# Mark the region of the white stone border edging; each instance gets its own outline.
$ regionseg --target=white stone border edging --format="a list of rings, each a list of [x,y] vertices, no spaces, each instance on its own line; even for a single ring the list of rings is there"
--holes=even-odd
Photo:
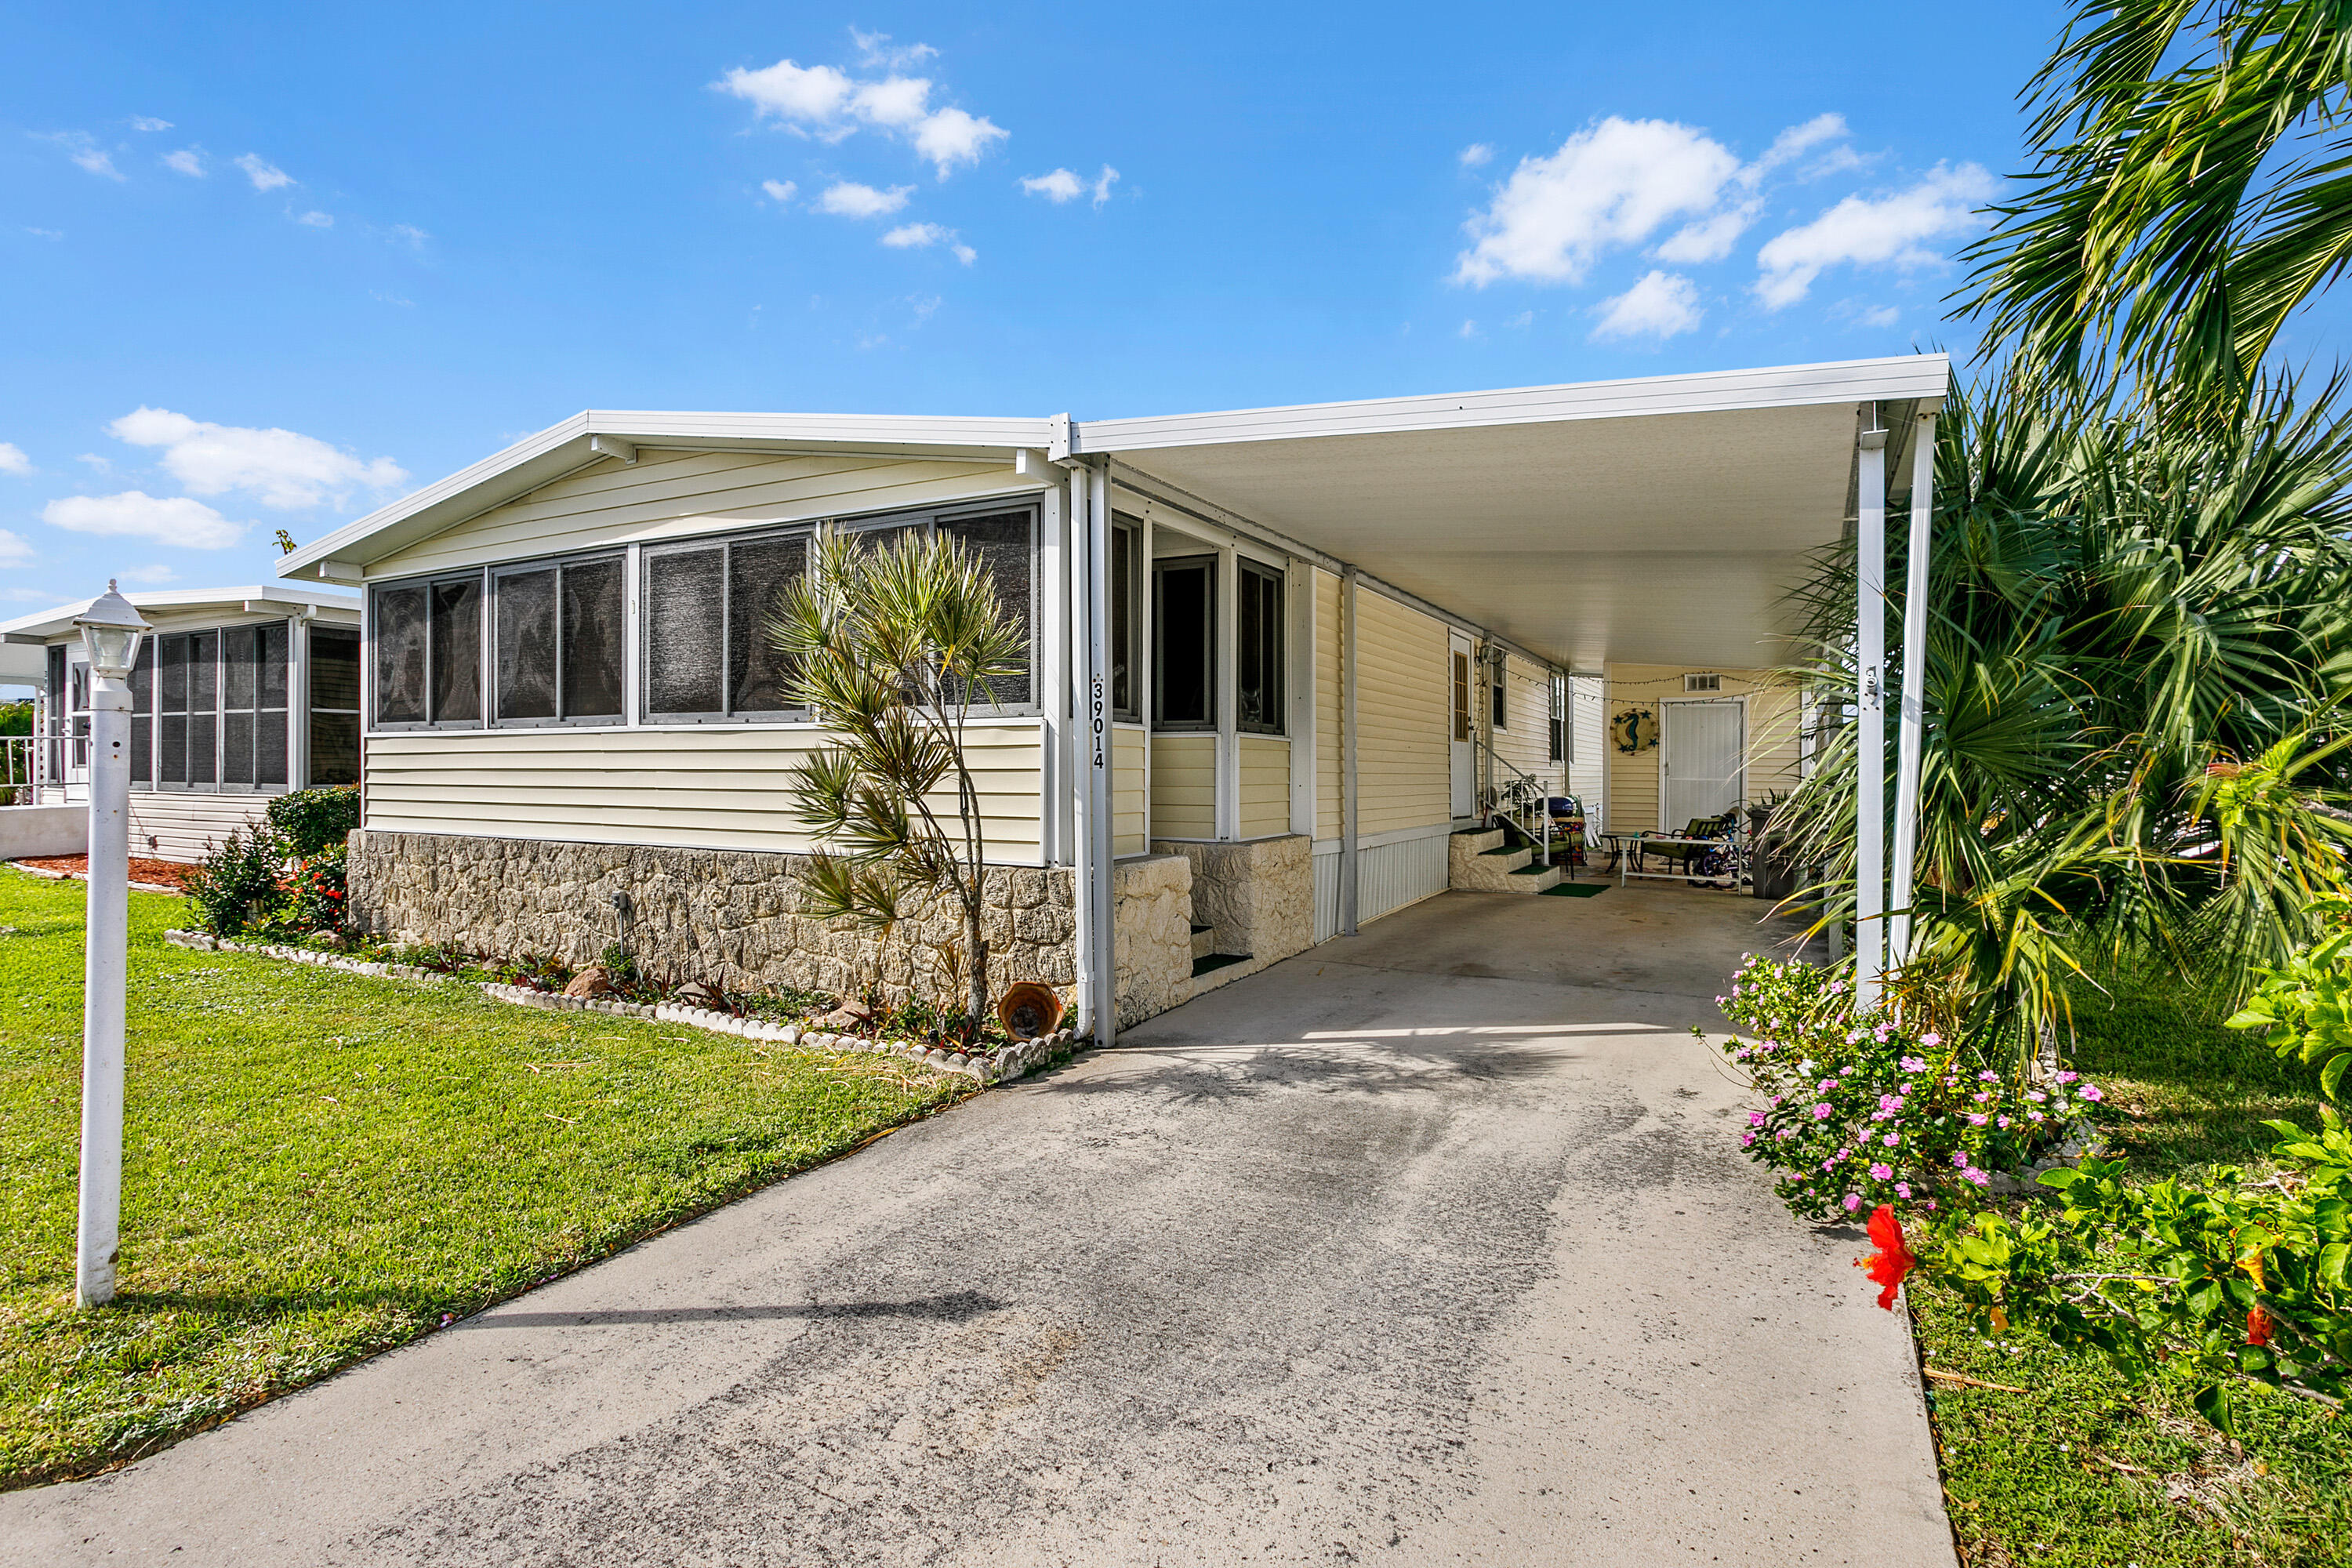
[[[990,1052],[969,1055],[908,1040],[878,1040],[666,1003],[645,1005],[610,997],[575,997],[492,982],[476,982],[480,992],[495,1000],[548,1010],[584,1010],[682,1025],[748,1039],[903,1058],[940,1070],[963,1074],[986,1087],[1066,1058],[1076,1047],[1076,1030],[1069,1028]],[[224,951],[256,954],[375,976],[419,980],[452,979],[457,977],[416,966],[360,960],[299,947],[235,942],[195,931],[168,930],[163,934],[166,943],[194,951]]]

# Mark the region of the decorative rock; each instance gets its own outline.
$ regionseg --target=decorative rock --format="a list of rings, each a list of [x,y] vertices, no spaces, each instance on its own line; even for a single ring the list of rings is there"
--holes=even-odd
[[[804,1037],[803,1031],[795,1026],[788,1025],[782,1029],[779,1038],[787,1045],[799,1045]]]
[[[692,1008],[721,1009],[726,1006],[725,998],[717,988],[705,982],[697,980],[689,982],[677,988],[673,994],[673,999],[682,1005]]]
[[[961,1052],[952,1052],[946,1057],[947,1065],[960,1069],[971,1064],[971,1058]]]
[[[600,997],[611,995],[614,991],[608,970],[600,965],[592,965],[574,975],[564,988],[564,995],[575,997]]]

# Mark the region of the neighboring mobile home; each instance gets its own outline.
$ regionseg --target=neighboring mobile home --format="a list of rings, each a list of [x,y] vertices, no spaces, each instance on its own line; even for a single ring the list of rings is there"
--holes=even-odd
[[[209,845],[259,816],[269,796],[310,785],[355,784],[360,773],[360,603],[348,592],[282,582],[275,585],[142,592],[124,595],[151,625],[131,676],[130,843],[132,855],[175,861],[198,861]],[[86,805],[89,773],[89,671],[74,620],[89,606],[86,600],[0,623],[5,643],[41,650],[35,751],[37,804]]]
[[[1946,391],[1948,361],[1923,357],[1304,407],[1123,420],[593,412],[575,416],[286,557],[284,575],[366,588],[364,826],[353,841],[352,910],[375,928],[495,952],[548,951],[583,962],[617,940],[646,963],[725,982],[895,991],[940,985],[939,931],[921,917],[887,940],[823,927],[798,916],[792,770],[826,738],[792,702],[758,622],[822,535],[925,530],[966,540],[1032,634],[1026,679],[973,726],[993,862],[995,980],[1039,979],[1070,990],[1091,1018],[1133,1020],[1449,887],[1449,842],[1506,784],[1580,795],[1612,829],[1673,828],[1796,782],[1799,700],[1767,673],[1790,657],[1787,592],[1811,552],[1855,527],[1861,475],[1908,452]],[[1664,722],[1664,745],[1619,755],[1610,721],[1636,703]]]

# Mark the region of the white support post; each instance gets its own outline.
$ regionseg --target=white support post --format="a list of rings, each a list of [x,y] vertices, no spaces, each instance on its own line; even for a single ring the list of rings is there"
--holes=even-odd
[[[1885,429],[1874,427],[1861,434],[1858,453],[1857,585],[1857,790],[1855,979],[1858,1005],[1866,1010],[1878,1003],[1885,963],[1885,783],[1884,775],[1885,549]]]
[[[1072,692],[1072,605],[1066,486],[1050,485],[1041,497],[1040,640],[1045,654],[1042,689],[1048,696],[1040,703],[1045,731],[1042,748],[1042,798],[1045,804],[1043,858],[1048,866],[1074,864],[1073,791],[1069,784],[1073,752],[1070,704],[1053,696]]]
[[[1355,567],[1344,569],[1340,597],[1341,629],[1339,657],[1341,725],[1341,835],[1339,924],[1339,935],[1358,935],[1359,897],[1359,830],[1360,808],[1358,677],[1359,577]]]
[[[1910,957],[1916,855],[1921,788],[1926,644],[1930,608],[1927,604],[1932,529],[1932,490],[1937,419],[1931,413],[1917,416],[1914,430],[1911,510],[1906,559],[1906,590],[1903,611],[1902,688],[1898,724],[1898,757],[1887,959],[1888,967],[1900,967]]]
[[[1290,833],[1313,838],[1317,826],[1317,718],[1316,710],[1317,569],[1312,563],[1293,558],[1285,577],[1286,721],[1290,762]]]
[[[1111,763],[1114,752],[1110,706],[1112,531],[1108,466],[1097,459],[1085,470],[1088,487],[1087,526],[1087,704],[1083,737],[1087,752],[1085,774],[1087,795],[1087,831],[1081,861],[1090,882],[1092,993],[1096,999],[1093,1037],[1099,1047],[1113,1046],[1116,1031],[1114,845],[1111,797]]]
[[[84,1038],[76,1274],[77,1300],[83,1308],[104,1304],[115,1296],[119,1239],[125,1066],[128,816],[130,695],[126,682],[93,673],[85,972]]]
[[[1076,1011],[1083,1028],[1091,1031],[1102,1008],[1095,985],[1093,902],[1094,888],[1090,864],[1090,798],[1082,731],[1089,700],[1088,669],[1092,643],[1087,610],[1092,601],[1086,559],[1086,528],[1090,476],[1083,466],[1074,464],[1067,472],[1064,535],[1068,554],[1066,629],[1069,635],[1068,681],[1060,707],[1067,720],[1069,769],[1063,779],[1063,806],[1071,824],[1074,952]]]
[[[1238,709],[1238,657],[1239,554],[1229,542],[1217,548],[1213,623],[1213,664],[1216,721],[1213,826],[1216,838],[1228,841],[1241,837]]]

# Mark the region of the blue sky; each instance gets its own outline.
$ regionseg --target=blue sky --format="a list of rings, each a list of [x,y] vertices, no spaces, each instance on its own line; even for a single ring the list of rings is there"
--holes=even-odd
[[[278,529],[302,542],[584,406],[1129,416],[1969,347],[1941,312],[1974,207],[2019,161],[2017,92],[2063,19],[2055,6],[1124,6],[269,5],[204,5],[16,4],[0,81],[0,616],[91,590],[106,577],[191,586],[267,580]]]

